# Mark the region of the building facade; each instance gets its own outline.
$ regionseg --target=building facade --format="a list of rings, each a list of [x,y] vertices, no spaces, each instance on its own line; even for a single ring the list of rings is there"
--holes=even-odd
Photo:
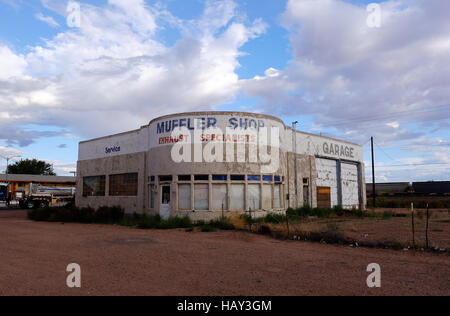
[[[197,112],[171,115],[158,118],[137,130],[87,141],[80,143],[77,170],[77,189],[76,202],[79,207],[121,206],[129,213],[159,214],[163,217],[188,215],[195,220],[214,218],[234,212],[252,212],[257,215],[263,215],[269,212],[283,211],[290,207],[310,206],[331,207],[339,205],[349,209],[363,209],[366,204],[366,194],[364,176],[363,151],[360,145],[320,136],[294,131],[275,116],[236,112]]]

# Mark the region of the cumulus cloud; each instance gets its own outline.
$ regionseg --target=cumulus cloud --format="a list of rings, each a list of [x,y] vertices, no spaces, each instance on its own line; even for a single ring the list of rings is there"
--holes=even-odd
[[[83,137],[93,137],[136,128],[147,123],[156,116],[174,112],[211,109],[219,104],[231,101],[239,90],[238,77],[235,72],[239,64],[240,48],[248,41],[262,34],[267,27],[261,20],[249,21],[240,16],[233,1],[229,0],[222,1],[212,0],[206,1],[204,13],[198,21],[183,21],[173,16],[162,7],[148,5],[144,0],[109,0],[105,6],[81,4],[81,28],[72,28],[46,40],[45,45],[33,47],[25,56],[15,54],[7,47],[0,47],[0,63],[5,63],[7,71],[0,74],[0,112],[11,127],[32,124],[60,126]],[[166,25],[178,28],[182,37],[171,47],[159,40],[158,33]],[[9,142],[24,145],[33,141],[33,136],[19,131],[14,134],[0,135]],[[58,13],[65,14],[57,1],[43,0],[44,5]]]
[[[56,27],[60,26],[59,23],[56,22],[53,17],[49,16],[46,16],[41,13],[39,13],[35,15],[36,18],[41,21],[47,24],[52,27]]]

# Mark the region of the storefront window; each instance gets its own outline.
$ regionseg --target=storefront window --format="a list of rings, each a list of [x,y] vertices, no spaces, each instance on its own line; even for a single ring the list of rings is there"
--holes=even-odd
[[[109,196],[137,196],[138,192],[138,173],[130,173],[128,174],[110,175],[109,180],[110,180],[109,189]]]
[[[259,184],[249,184],[248,187],[248,197],[249,209],[252,210],[257,210],[261,209],[260,197],[261,195],[261,189]]]
[[[191,208],[191,185],[189,184],[179,184],[178,187],[178,199],[179,209],[182,210],[190,210]]]
[[[231,187],[231,193],[230,191],[231,199],[231,205],[230,207],[231,211],[243,211],[245,208],[245,185],[243,184],[232,184]]]
[[[209,210],[209,185],[207,184],[196,184],[194,188],[195,189],[194,193],[195,202],[194,200],[196,210]]]
[[[212,190],[213,198],[213,210],[226,210],[228,209],[227,196],[227,185],[225,184],[213,184]]]
[[[88,196],[105,196],[105,190],[106,176],[94,176],[92,177],[84,177],[83,180],[83,196],[87,197]]]
[[[274,208],[277,209],[281,208],[282,207],[281,202],[281,184],[275,184],[274,189]]]
[[[263,186],[262,199],[262,204],[263,204],[262,208],[265,210],[271,210],[272,208],[272,200],[273,202],[272,195],[272,185],[268,184],[264,184]]]

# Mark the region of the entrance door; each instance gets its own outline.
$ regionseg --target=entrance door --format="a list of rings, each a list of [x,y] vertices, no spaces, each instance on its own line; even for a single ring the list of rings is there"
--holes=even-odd
[[[161,200],[160,211],[160,215],[162,219],[168,219],[170,216],[170,210],[171,212],[170,204],[170,200],[171,196],[170,191],[170,185],[162,185],[161,188]]]
[[[317,187],[317,206],[320,208],[331,208],[331,188],[329,187]]]

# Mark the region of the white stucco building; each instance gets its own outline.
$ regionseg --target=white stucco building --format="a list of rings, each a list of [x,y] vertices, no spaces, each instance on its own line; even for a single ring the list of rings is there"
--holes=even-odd
[[[262,215],[266,212],[284,210],[289,207],[299,207],[307,204],[312,206],[329,207],[341,205],[345,208],[364,208],[366,203],[362,146],[335,139],[294,131],[276,117],[258,114],[234,112],[199,112],[176,114],[158,118],[137,130],[82,142],[79,147],[76,205],[94,207],[120,205],[129,213],[160,214],[164,217],[189,215],[194,219],[209,219],[233,212],[245,212],[250,210]]]

